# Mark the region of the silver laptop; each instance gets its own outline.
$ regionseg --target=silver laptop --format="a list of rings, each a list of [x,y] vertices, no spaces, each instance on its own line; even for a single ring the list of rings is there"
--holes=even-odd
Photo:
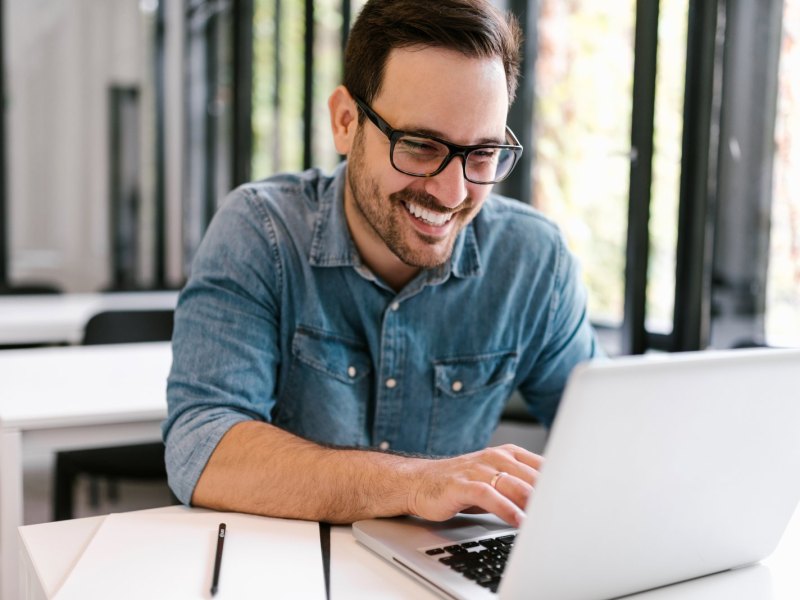
[[[586,363],[577,367],[570,378],[544,454],[546,459],[523,526],[516,532],[492,516],[459,516],[445,523],[431,523],[409,517],[361,521],[352,526],[357,540],[447,598],[594,600],[612,598],[754,563],[773,551],[800,498],[800,350],[759,349],[632,357]]]

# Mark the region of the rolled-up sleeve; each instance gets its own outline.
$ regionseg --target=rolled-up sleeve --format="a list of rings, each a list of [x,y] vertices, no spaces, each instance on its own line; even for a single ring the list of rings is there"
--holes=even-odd
[[[274,402],[277,369],[280,358],[278,338],[280,297],[282,281],[279,255],[272,222],[260,204],[253,201],[254,191],[242,188],[231,194],[213,220],[195,257],[190,278],[180,297],[176,312],[172,344],[173,362],[167,385],[168,416],[162,427],[166,448],[166,463],[170,487],[181,501],[188,504],[201,474],[221,438],[233,425],[246,420],[269,421]]]

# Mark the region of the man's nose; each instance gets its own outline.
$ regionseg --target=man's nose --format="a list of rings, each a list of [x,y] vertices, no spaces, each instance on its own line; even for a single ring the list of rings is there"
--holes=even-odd
[[[442,172],[434,176],[427,179],[425,188],[426,192],[435,197],[443,207],[454,208],[460,205],[467,197],[468,193],[467,186],[467,182],[464,176],[462,157],[455,155]]]

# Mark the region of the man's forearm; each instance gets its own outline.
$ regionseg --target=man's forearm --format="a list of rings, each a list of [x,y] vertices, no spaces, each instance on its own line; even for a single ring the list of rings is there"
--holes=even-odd
[[[235,425],[225,434],[213,453],[198,482],[192,497],[192,504],[219,510],[242,512],[271,516],[344,523],[366,518],[410,514],[437,521],[445,520],[462,511],[493,513],[514,526],[519,525],[542,461],[541,457],[517,446],[506,445],[446,459],[424,459],[371,451],[326,448],[262,422],[249,421]]]
[[[366,450],[349,450],[325,448],[266,423],[251,421],[235,425],[223,437],[210,459],[198,482],[192,497],[192,504],[215,509],[340,523],[371,517],[405,514],[409,512],[409,491],[415,465],[422,460]]]

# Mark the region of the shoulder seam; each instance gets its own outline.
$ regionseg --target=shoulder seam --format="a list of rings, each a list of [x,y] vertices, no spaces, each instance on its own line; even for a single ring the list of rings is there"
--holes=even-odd
[[[254,187],[247,186],[241,190],[246,194],[245,199],[247,203],[261,220],[263,222],[273,257],[273,261],[278,275],[278,286],[283,295],[284,279],[283,266],[280,257],[280,253],[278,247],[277,234],[274,222],[272,216],[269,211],[265,208],[263,203],[256,202],[258,195]]]

